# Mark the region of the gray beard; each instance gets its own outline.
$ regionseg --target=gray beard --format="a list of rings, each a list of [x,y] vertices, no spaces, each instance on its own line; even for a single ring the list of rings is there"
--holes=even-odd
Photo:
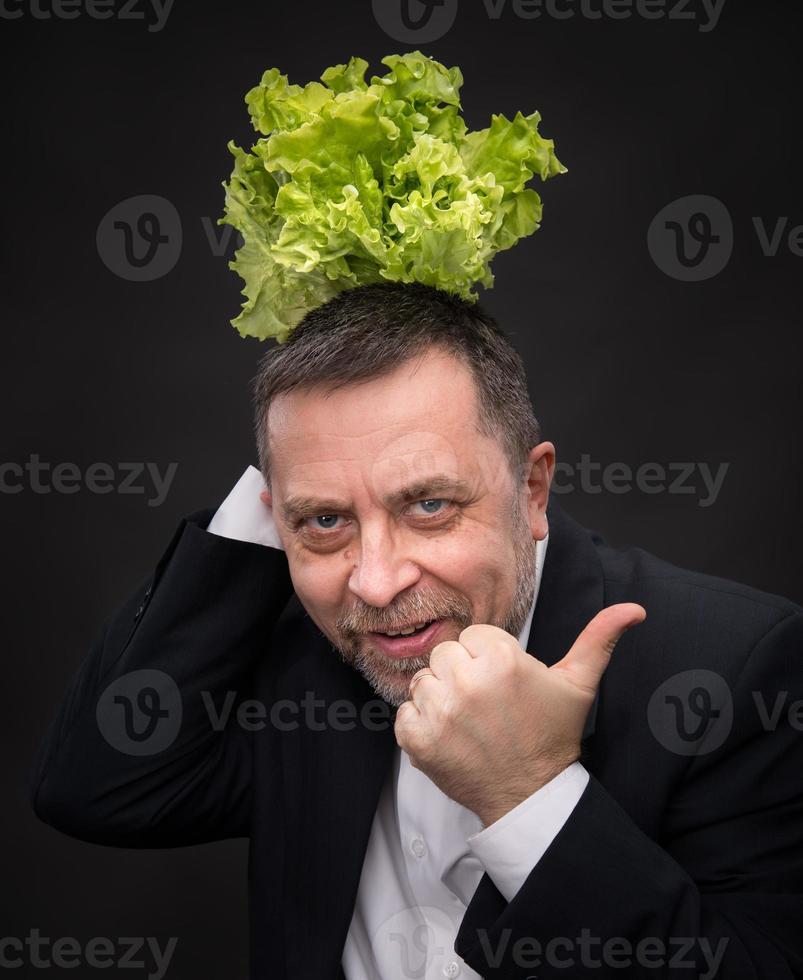
[[[383,657],[360,645],[359,639],[348,639],[349,623],[353,623],[352,630],[356,633],[360,632],[355,620],[345,617],[340,621],[342,641],[333,645],[344,661],[356,669],[366,680],[376,694],[390,705],[397,707],[407,699],[410,680],[415,673],[429,664],[429,654],[396,660]],[[527,619],[534,595],[536,575],[535,563],[536,545],[528,524],[517,509],[513,534],[516,575],[516,589],[507,614],[499,621],[490,624],[500,627],[517,639]],[[474,622],[470,603],[467,597],[463,597],[462,602],[458,599],[450,617],[458,623],[461,630]],[[436,618],[422,613],[408,618],[420,620]],[[368,624],[367,629],[384,628],[384,623]]]

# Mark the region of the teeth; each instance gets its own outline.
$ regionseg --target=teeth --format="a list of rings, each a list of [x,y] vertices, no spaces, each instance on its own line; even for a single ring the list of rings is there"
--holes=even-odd
[[[427,625],[427,621],[418,623],[406,629],[398,631],[386,631],[385,635],[393,637],[400,635],[406,636],[411,634],[415,631],[422,628]]]

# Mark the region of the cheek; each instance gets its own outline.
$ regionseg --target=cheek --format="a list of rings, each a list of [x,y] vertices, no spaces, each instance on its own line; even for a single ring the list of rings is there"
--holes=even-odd
[[[425,548],[419,549],[418,564],[425,576],[470,597],[478,610],[489,597],[498,592],[512,563],[498,543],[494,545],[483,539],[467,536],[463,540],[451,537],[429,542]]]
[[[509,562],[508,543],[497,531],[475,521],[467,521],[441,535],[434,535],[428,539],[421,539],[414,542],[415,552],[418,561],[433,572],[438,568],[446,575],[463,576],[495,565],[503,567]]]
[[[328,620],[336,617],[341,612],[348,581],[351,564],[346,561],[342,553],[324,556],[306,554],[301,558],[291,552],[288,555],[288,564],[294,589],[299,599],[308,610]]]

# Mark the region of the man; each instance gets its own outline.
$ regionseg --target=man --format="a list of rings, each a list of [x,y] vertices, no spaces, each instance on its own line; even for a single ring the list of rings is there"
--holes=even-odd
[[[42,820],[85,840],[130,847],[167,847],[249,835],[252,975],[263,979],[606,976],[777,978],[803,976],[803,750],[800,733],[782,713],[786,695],[801,689],[801,608],[785,599],[674,567],[638,549],[614,549],[548,502],[555,448],[539,436],[520,358],[482,308],[428,287],[386,283],[350,289],[309,313],[288,341],[265,355],[254,389],[260,473],[247,472],[222,507],[185,517],[148,581],[110,618],[82,666],[41,749],[32,780],[32,804]]]

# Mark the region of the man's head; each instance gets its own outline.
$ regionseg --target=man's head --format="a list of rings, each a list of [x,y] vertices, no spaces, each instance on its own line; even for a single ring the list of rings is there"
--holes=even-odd
[[[411,676],[427,663],[432,647],[473,623],[490,623],[518,636],[530,608],[534,586],[535,542],[548,532],[545,514],[555,449],[541,438],[529,398],[522,361],[494,322],[480,307],[428,286],[387,282],[347,290],[307,314],[286,343],[267,351],[254,384],[255,422],[259,459],[296,593],[315,623],[352,666],[392,705],[405,700]],[[433,621],[432,625],[408,637],[383,635]]]

